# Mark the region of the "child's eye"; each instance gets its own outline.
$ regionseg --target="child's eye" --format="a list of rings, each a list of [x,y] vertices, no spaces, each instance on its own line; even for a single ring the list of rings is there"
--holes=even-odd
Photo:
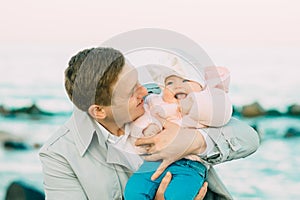
[[[172,85],[174,83],[171,81],[169,81],[165,84],[168,85]]]
[[[182,82],[184,83],[187,82],[190,82],[190,80],[185,79],[184,78]]]

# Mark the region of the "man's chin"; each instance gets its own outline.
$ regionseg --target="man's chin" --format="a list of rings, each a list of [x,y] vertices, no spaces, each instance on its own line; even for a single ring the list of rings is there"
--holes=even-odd
[[[132,115],[131,121],[135,121],[136,119],[140,117],[145,113],[145,109],[143,108],[139,113],[133,116]]]

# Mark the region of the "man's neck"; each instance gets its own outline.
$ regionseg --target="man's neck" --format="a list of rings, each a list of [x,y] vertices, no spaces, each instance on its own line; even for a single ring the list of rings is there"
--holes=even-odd
[[[116,136],[120,136],[125,134],[124,127],[120,128],[119,125],[114,122],[108,122],[104,120],[96,121],[99,123],[104,127],[112,134]]]

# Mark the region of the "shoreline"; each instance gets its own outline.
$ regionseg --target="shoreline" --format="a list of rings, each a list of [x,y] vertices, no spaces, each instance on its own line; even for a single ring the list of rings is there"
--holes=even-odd
[[[247,104],[240,106],[233,105],[233,115],[248,118],[263,116],[291,116],[300,117],[300,103],[294,103],[285,106],[286,110],[287,111],[283,112],[278,109],[270,108],[272,109],[265,109],[259,102],[255,101],[253,103]],[[30,117],[36,118],[40,118],[44,116],[52,117],[59,116],[67,116],[72,114],[72,110],[56,111],[47,110],[42,108],[36,103],[33,102],[29,105],[17,107],[10,107],[4,104],[0,104],[0,116],[7,118]]]

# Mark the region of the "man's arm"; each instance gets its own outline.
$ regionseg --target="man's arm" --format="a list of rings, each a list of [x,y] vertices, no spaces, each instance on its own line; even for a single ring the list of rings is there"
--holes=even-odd
[[[216,128],[211,128],[201,129],[206,132],[208,136],[212,139],[215,144],[213,151],[207,150],[212,153],[208,155],[207,154],[207,158],[203,158],[207,161],[212,164],[218,164],[224,162],[249,156],[257,150],[260,144],[258,133],[250,126],[246,123],[241,121],[234,118],[231,118],[228,124],[222,127]]]
[[[177,125],[168,121],[164,126],[165,130],[154,136],[146,138],[141,138],[136,141],[136,146],[148,145],[152,147],[147,149],[150,155],[144,158],[149,161],[162,160],[164,161],[153,175],[151,179],[156,179],[165,169],[168,166],[175,161],[191,154],[199,154],[205,150],[206,146],[202,134],[199,133],[198,130],[181,128]],[[249,155],[256,151],[259,145],[259,141],[258,134],[247,124],[236,119],[232,118],[228,124],[223,127],[215,128],[207,128],[206,130],[208,135],[213,138],[213,141],[216,142],[216,155],[209,160],[215,164],[248,156]]]
[[[39,156],[42,163],[44,180],[44,188],[46,195],[46,200],[69,199],[78,199],[83,200],[87,199],[87,198],[76,176],[66,160],[58,154],[47,152],[40,152]]]

